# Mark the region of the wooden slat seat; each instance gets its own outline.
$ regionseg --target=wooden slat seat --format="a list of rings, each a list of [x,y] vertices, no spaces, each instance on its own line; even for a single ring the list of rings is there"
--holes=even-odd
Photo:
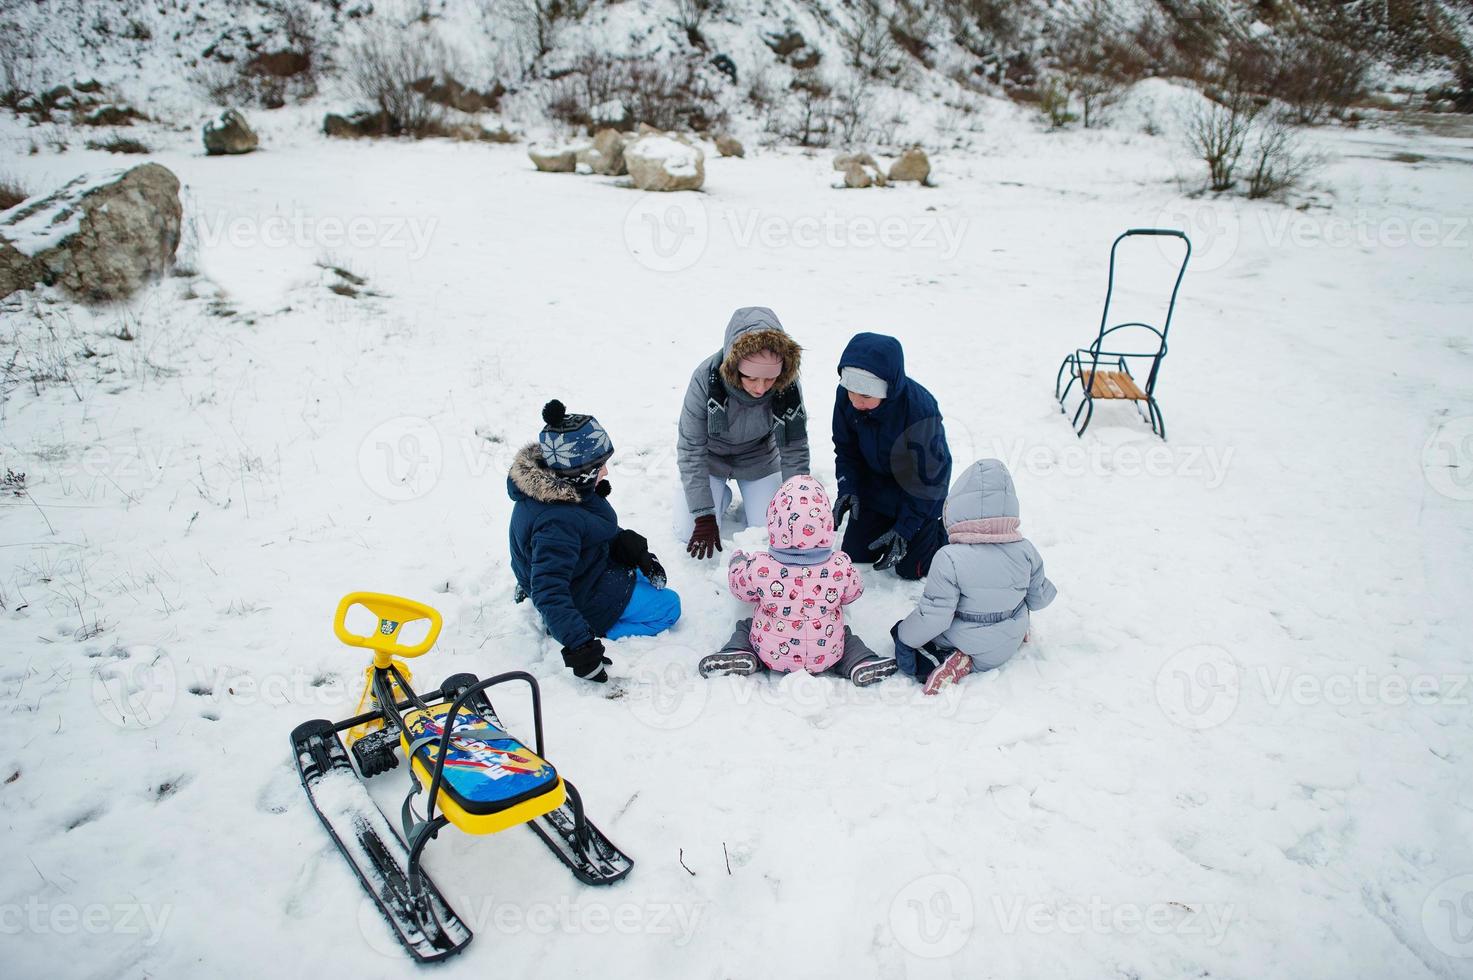
[[[1138,386],[1133,378],[1125,371],[1113,371],[1097,370],[1093,373],[1090,393],[1090,397],[1096,399],[1114,399],[1138,401],[1148,400],[1148,396]],[[1085,367],[1080,369],[1079,373],[1082,378],[1090,378],[1089,368]]]

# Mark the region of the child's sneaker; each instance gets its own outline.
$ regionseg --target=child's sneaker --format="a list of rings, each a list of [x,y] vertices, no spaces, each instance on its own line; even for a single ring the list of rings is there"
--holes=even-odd
[[[957,682],[973,671],[972,659],[967,655],[959,650],[954,652],[938,667],[929,676],[923,689],[924,695],[936,695],[945,688]]]
[[[897,661],[893,658],[879,658],[865,661],[855,667],[850,674],[851,681],[858,687],[864,687],[874,684],[896,672],[898,668]]]
[[[709,655],[701,659],[698,668],[702,677],[737,675],[750,675],[758,672],[761,665],[755,653],[736,650],[728,650]]]

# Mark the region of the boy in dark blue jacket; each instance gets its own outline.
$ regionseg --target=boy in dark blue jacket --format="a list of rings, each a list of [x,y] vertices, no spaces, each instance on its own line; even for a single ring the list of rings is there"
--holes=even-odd
[[[552,401],[543,410],[545,425],[537,441],[520,449],[510,468],[507,487],[514,504],[509,531],[511,563],[517,583],[517,601],[530,596],[551,635],[561,644],[564,662],[578,677],[598,682],[608,680],[603,666],[611,663],[599,638],[658,634],[673,625],[681,614],[678,594],[665,588],[665,572],[641,535],[618,526],[617,514],[607,500],[610,490],[606,465],[614,450],[605,429],[592,416],[567,414],[562,402]]]
[[[926,576],[935,553],[947,542],[940,518],[950,482],[951,459],[937,402],[925,388],[905,375],[902,345],[893,337],[867,332],[854,335],[841,356],[833,420],[837,481],[834,517],[836,525],[848,514],[842,549],[856,562],[873,562],[876,570],[894,568],[900,577],[913,580]]]

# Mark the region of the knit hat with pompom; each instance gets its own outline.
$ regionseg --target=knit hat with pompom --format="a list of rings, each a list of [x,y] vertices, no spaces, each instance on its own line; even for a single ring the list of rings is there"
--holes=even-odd
[[[593,416],[568,413],[562,402],[554,399],[545,405],[542,414],[545,423],[538,440],[544,461],[548,467],[559,475],[576,483],[594,483],[602,466],[613,454],[613,445],[606,431]]]

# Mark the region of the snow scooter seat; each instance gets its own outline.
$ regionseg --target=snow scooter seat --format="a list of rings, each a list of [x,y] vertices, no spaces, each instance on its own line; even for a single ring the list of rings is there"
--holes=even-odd
[[[468,703],[457,713],[436,806],[453,825],[470,834],[491,834],[535,819],[563,805],[567,794],[563,782],[552,765],[535,754],[519,740],[502,730],[495,719]],[[450,703],[406,713],[401,743],[421,786],[428,787],[432,782]]]

